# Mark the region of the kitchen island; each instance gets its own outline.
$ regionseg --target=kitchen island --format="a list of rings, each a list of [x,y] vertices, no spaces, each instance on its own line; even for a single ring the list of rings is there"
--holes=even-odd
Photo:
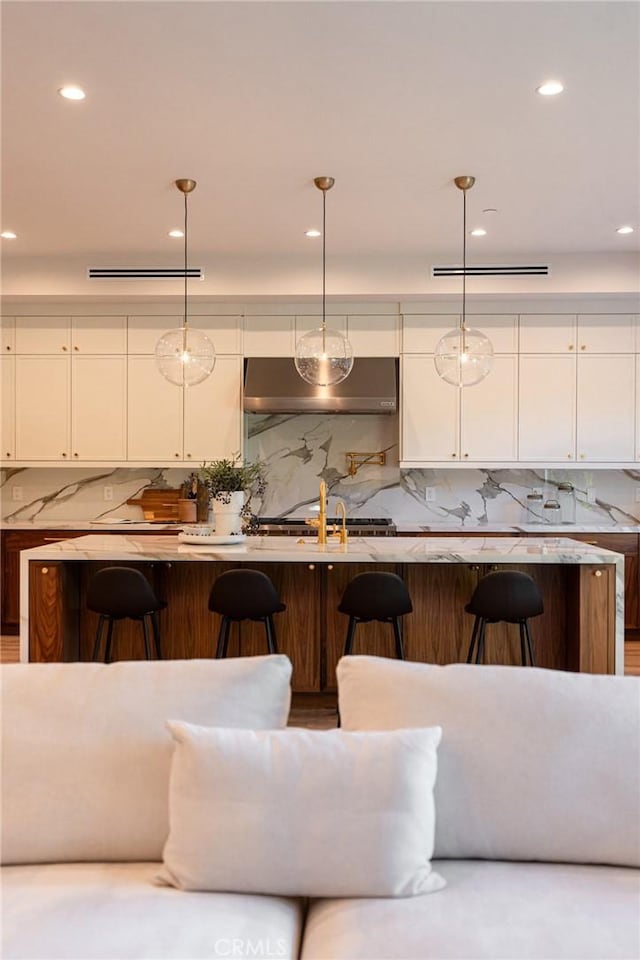
[[[496,569],[523,570],[534,577],[542,593],[546,612],[530,622],[537,666],[601,673],[623,673],[624,573],[622,555],[592,545],[563,538],[440,537],[352,538],[345,547],[332,541],[320,546],[314,538],[249,537],[243,544],[217,547],[182,544],[174,536],[88,535],[21,552],[21,660],[39,662],[90,659],[97,619],[85,606],[87,584],[94,571],[118,563],[142,569],[168,607],[161,615],[163,651],[167,658],[211,657],[214,653],[219,619],[206,608],[210,587],[219,573],[243,565],[269,573],[288,609],[276,618],[279,648],[294,662],[294,689],[300,693],[335,689],[335,667],[344,643],[346,618],[335,610],[346,584],[360,572],[373,569],[399,573],[406,580],[415,610],[405,618],[405,645],[408,659],[438,663],[465,661],[473,620],[463,609],[480,577]],[[488,627],[487,662],[519,663],[518,628],[499,624]],[[360,630],[355,652],[393,656],[392,630],[385,624],[370,624]],[[249,655],[266,652],[262,624],[244,623],[233,634],[229,655]],[[121,659],[143,656],[139,625],[126,621],[116,627],[114,656]]]

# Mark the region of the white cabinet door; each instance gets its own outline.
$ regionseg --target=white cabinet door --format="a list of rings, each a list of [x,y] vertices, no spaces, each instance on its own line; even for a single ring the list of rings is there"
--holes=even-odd
[[[424,354],[433,353],[440,338],[450,330],[459,327],[461,317],[457,314],[444,315],[424,314],[404,314],[402,321],[402,353],[419,353]]]
[[[448,384],[438,375],[431,355],[404,356],[402,364],[402,453],[401,458],[403,462],[451,461],[457,463],[459,448],[459,389]]]
[[[156,345],[161,336],[168,331],[182,326],[183,316],[150,316],[136,315],[128,317],[127,348],[128,353],[137,355],[154,354]]]
[[[158,371],[153,357],[128,357],[128,385],[127,389],[128,405],[128,459],[132,461],[153,461],[166,463],[182,460],[183,390],[167,381]]]
[[[399,355],[399,317],[390,315],[349,315],[347,319],[347,332],[355,356],[372,357],[394,357]]]
[[[246,316],[244,323],[244,356],[251,357],[294,356],[295,347],[295,324],[293,316],[283,316]]]
[[[127,362],[126,357],[75,356],[72,360],[72,461],[126,461],[126,428]]]
[[[461,390],[461,414],[460,451],[461,459],[471,461],[512,461],[517,459],[517,355],[498,355],[494,359],[491,371],[485,379],[479,383]]]
[[[576,316],[572,314],[521,314],[519,320],[519,353],[547,353],[558,354],[576,351]]]
[[[71,329],[72,349],[73,353],[97,355],[104,354],[125,354],[127,347],[127,318],[123,316],[73,316]]]
[[[189,325],[203,331],[209,338],[213,344],[217,355],[240,354],[242,350],[241,333],[241,315],[192,315],[189,320]]]
[[[578,356],[577,379],[577,441],[578,461],[628,462],[634,460],[635,442],[635,376],[636,358],[631,355],[582,355]]]
[[[0,318],[0,350],[2,355],[15,352],[15,321],[14,317],[8,317],[4,316]]]
[[[16,364],[16,460],[23,460],[68,462],[70,446],[70,406],[71,398],[70,357],[33,357],[17,356]]]
[[[212,375],[198,385],[186,388],[184,394],[184,460],[201,463],[205,460],[231,458],[242,451],[242,357],[217,357]]]
[[[606,315],[600,314],[582,314],[577,317],[577,337],[578,351],[601,354],[622,353],[633,353],[635,349],[635,315],[621,314]]]
[[[552,355],[520,355],[519,362],[519,461],[575,461],[576,387],[576,359],[574,354]]]
[[[70,349],[70,317],[48,316],[21,316],[16,318],[15,333],[15,346],[17,354],[40,355],[52,355],[64,353],[68,353]]]
[[[0,460],[15,460],[15,358],[11,356],[0,356],[0,377],[1,399],[0,422]]]
[[[504,315],[495,314],[489,315],[481,314],[467,315],[466,325],[471,328],[478,329],[490,339],[495,354],[516,354],[518,350],[518,318],[516,314]]]

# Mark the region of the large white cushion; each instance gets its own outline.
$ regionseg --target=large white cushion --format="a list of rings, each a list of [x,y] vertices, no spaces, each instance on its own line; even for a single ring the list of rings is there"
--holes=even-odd
[[[279,728],[286,724],[290,699],[291,664],[285,656],[214,660],[122,662],[109,665],[84,663],[5,665],[0,675],[2,708],[2,862],[21,863],[91,860],[160,860],[168,829],[168,785],[172,743],[165,721],[168,716],[199,723],[232,727]]]
[[[234,958],[294,960],[298,955],[304,911],[299,901],[246,895],[189,893],[152,885],[159,864],[131,863],[125,864],[67,864],[5,867],[2,871],[2,960],[187,960]]]
[[[640,865],[640,678],[609,677],[530,668],[463,665],[436,666],[365,657],[345,657],[338,664],[339,704],[344,730],[381,730],[402,727],[442,725],[436,789],[436,857],[507,859],[602,863],[636,866]]]
[[[434,867],[444,875],[448,886],[436,896],[402,899],[317,901],[309,907],[301,960],[490,960],[635,960],[640,954],[640,929],[638,918],[640,887],[638,871],[623,868],[576,865],[474,861],[434,861]]]
[[[436,751],[441,731],[436,729],[364,734],[290,729],[282,732],[209,729],[182,723],[170,723],[176,743],[170,779],[170,833],[165,847],[162,879],[184,889],[312,896],[406,896],[441,889],[444,881],[430,870],[434,831],[433,786],[436,775]]]

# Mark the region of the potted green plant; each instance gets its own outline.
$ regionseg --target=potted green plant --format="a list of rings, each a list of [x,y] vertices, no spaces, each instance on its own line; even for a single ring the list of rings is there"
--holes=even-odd
[[[230,458],[203,463],[198,475],[209,491],[210,517],[217,535],[237,535],[242,533],[243,520],[249,515],[248,502],[251,496],[262,495],[266,487],[263,462],[243,462],[239,453]]]

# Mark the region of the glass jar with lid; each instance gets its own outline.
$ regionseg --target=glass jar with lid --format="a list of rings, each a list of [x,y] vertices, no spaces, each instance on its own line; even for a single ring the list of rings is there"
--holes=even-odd
[[[550,498],[545,501],[543,509],[544,518],[544,522],[550,524],[557,524],[561,523],[561,506],[558,500],[553,498]]]
[[[558,502],[560,503],[561,511],[560,523],[564,524],[575,524],[576,520],[576,501],[575,488],[573,484],[569,482],[562,482],[558,484]]]
[[[543,496],[541,492],[533,491],[526,496],[525,515],[524,522],[531,524],[538,524],[542,522]]]

